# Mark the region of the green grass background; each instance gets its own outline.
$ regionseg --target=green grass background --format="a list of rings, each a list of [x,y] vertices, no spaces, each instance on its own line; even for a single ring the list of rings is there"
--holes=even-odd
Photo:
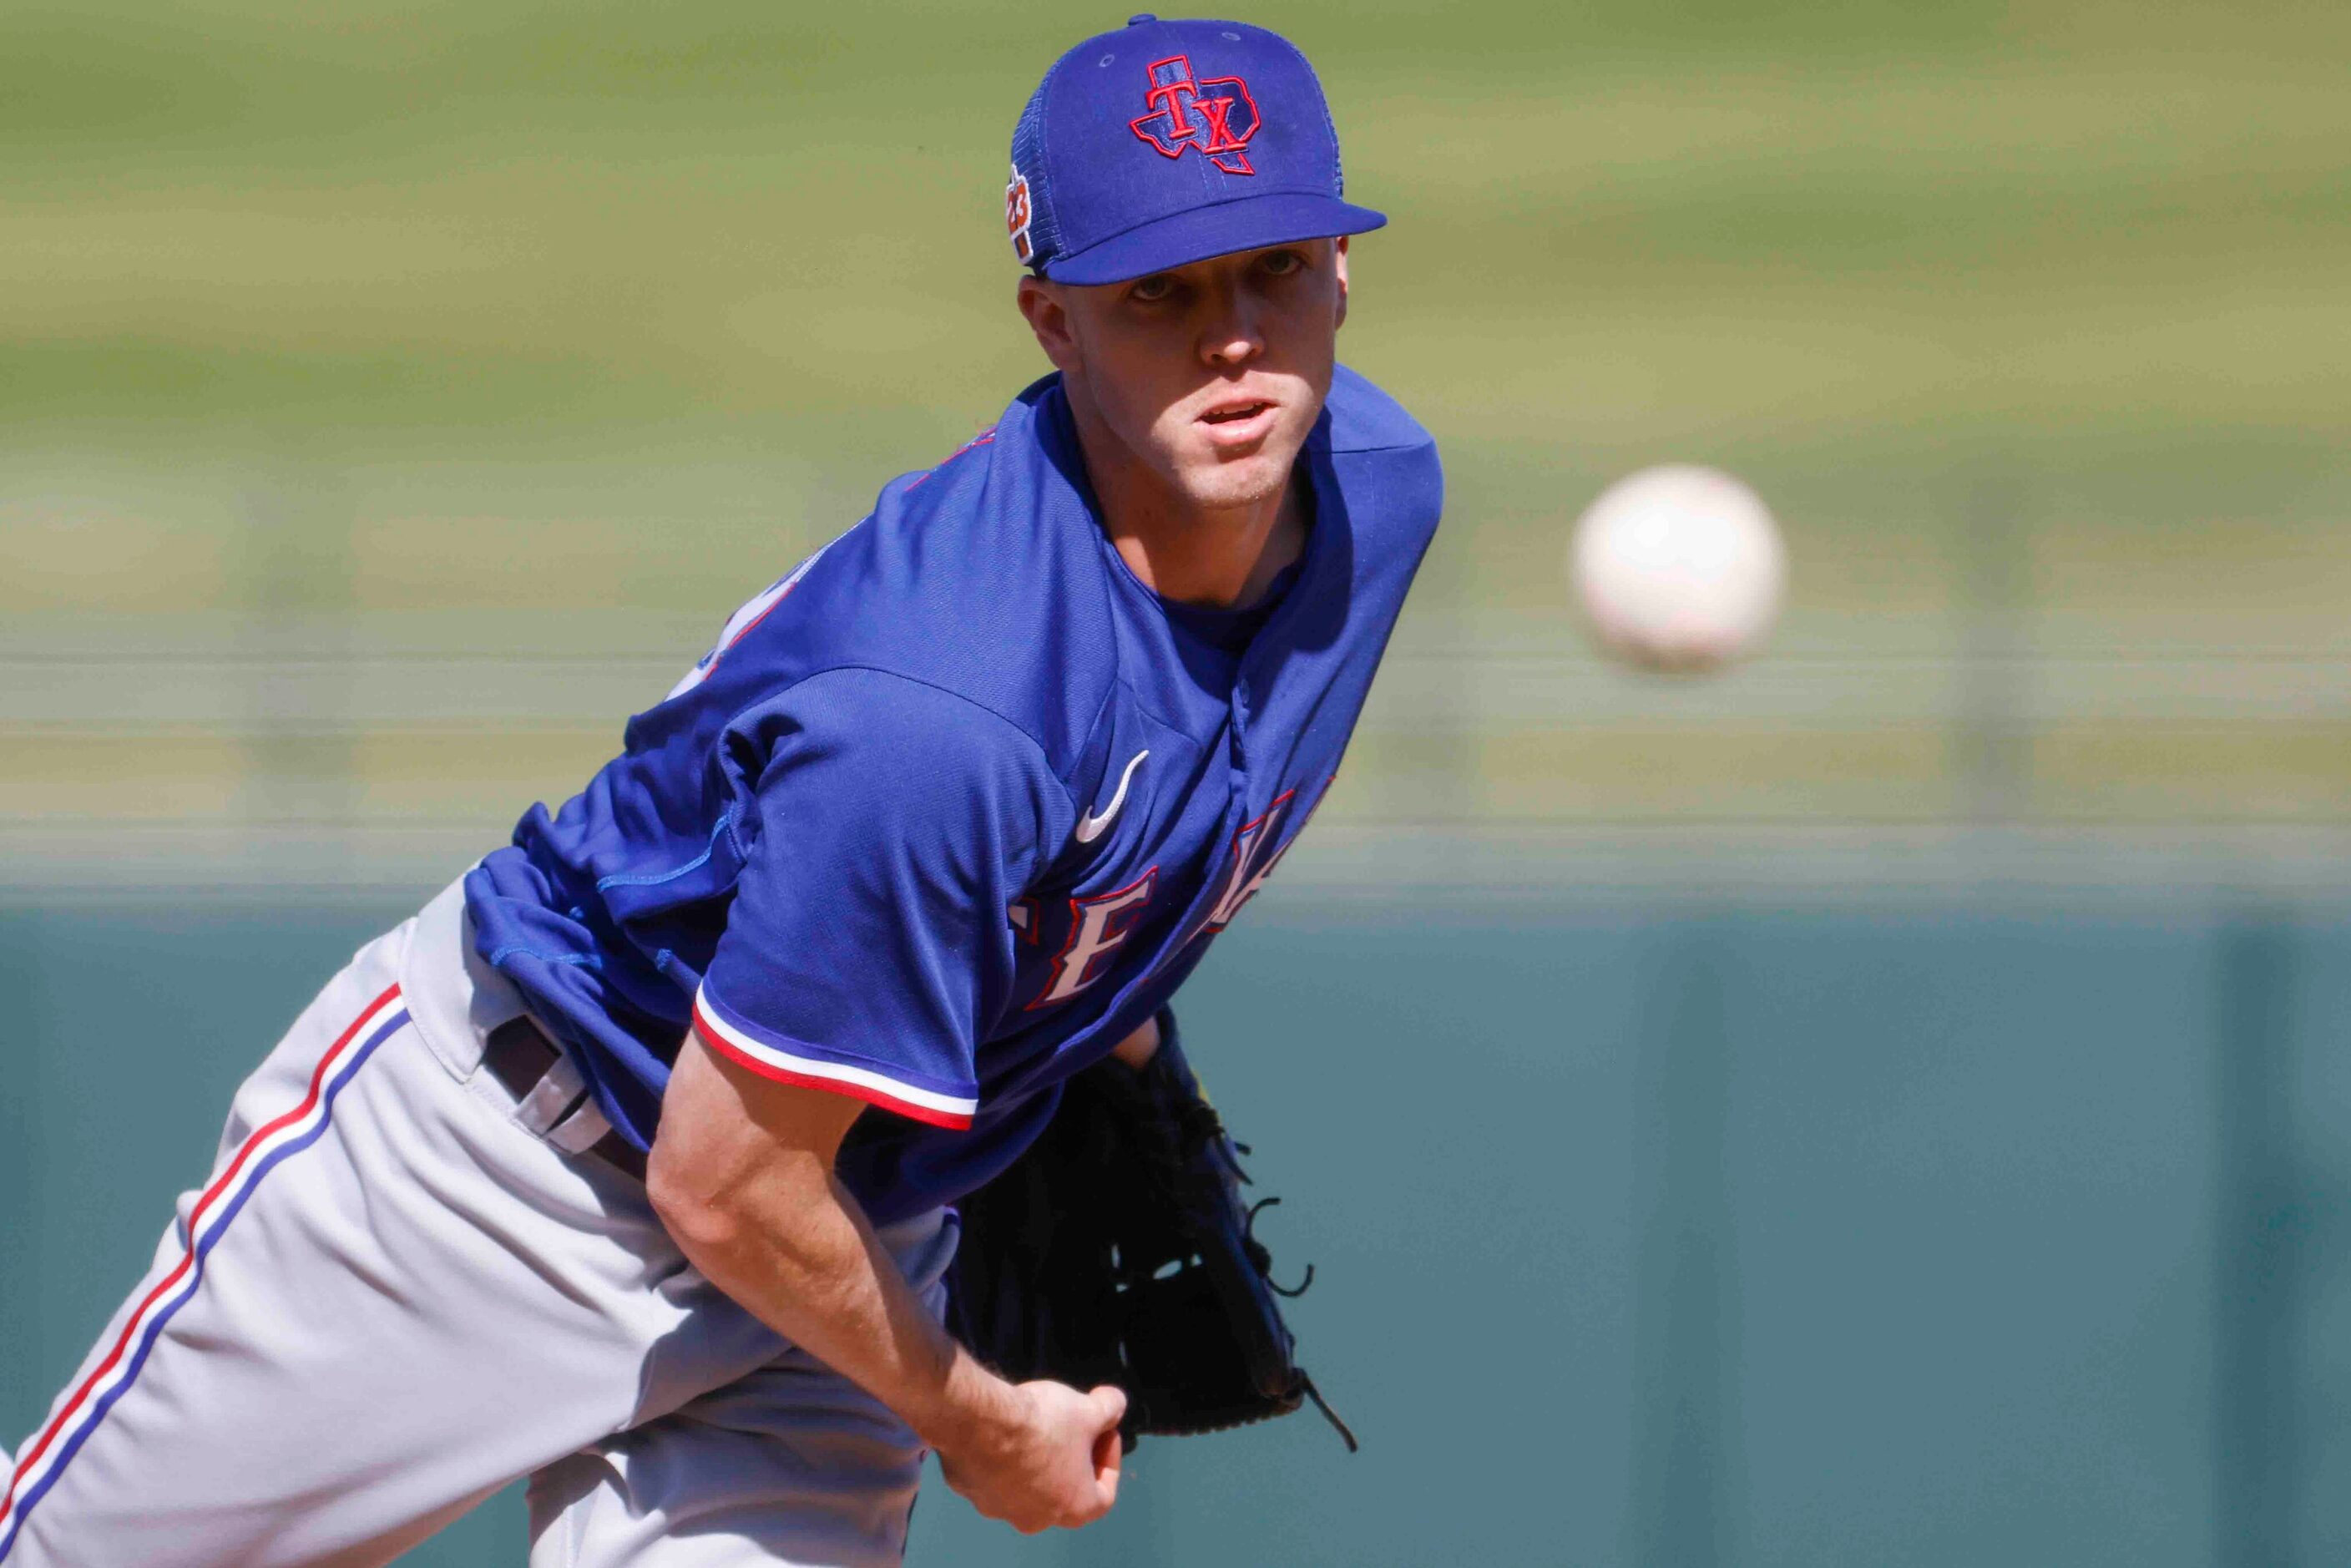
[[[1095,6],[521,4],[16,5],[0,23],[0,433],[21,570],[0,589],[13,611],[235,605],[256,591],[317,604],[720,608],[770,564],[850,519],[887,473],[924,465],[987,419],[1040,363],[1015,316],[998,214],[1009,121],[1043,63],[1083,28],[1119,20]],[[1967,496],[1991,475],[2031,513],[2057,591],[2154,604],[2250,602],[2289,577],[2252,554],[2316,552],[2340,589],[2351,364],[2351,104],[2340,69],[2351,26],[2326,7],[1703,5],[1266,5],[1251,16],[1295,33],[1320,62],[1344,132],[1353,191],[1395,219],[1362,246],[1348,355],[1403,393],[1446,441],[1458,480],[1452,540],[1432,597],[1549,605],[1561,527],[1605,475],[1655,458],[1699,455],[1748,472],[1800,528],[1810,602],[1935,601],[1949,591]],[[256,491],[368,534],[402,570],[263,571],[243,546]]]
[[[2189,652],[2235,679],[2280,653],[2298,658],[2291,715],[2105,716],[2102,695],[2024,746],[2023,815],[2149,821],[2351,821],[2351,430],[2350,20],[2325,6],[1821,4],[1372,4],[1260,6],[1319,61],[1345,140],[1351,192],[1395,218],[1359,246],[1345,355],[1403,396],[1445,443],[1452,506],[1405,628],[1497,624],[1573,652],[1559,559],[1572,517],[1608,477],[1649,461],[1709,460],[1746,474],[1788,523],[1796,588],[1780,651],[1865,661],[1911,655],[2122,659],[2106,685],[2127,695],[2137,659]],[[517,611],[549,612],[592,646],[601,612],[690,613],[700,629],[861,513],[883,479],[952,450],[1042,366],[1016,316],[999,207],[1010,121],[1048,59],[1123,13],[1072,5],[621,4],[96,3],[0,11],[0,618],[13,649],[97,645],[167,619],[426,614],[476,632]],[[1918,821],[1964,815],[1968,744],[1942,714],[1821,725],[1764,717],[1701,732],[1589,719],[1565,700],[1508,735],[1366,737],[1339,817]],[[254,768],[384,779],[382,812],[439,810],[360,742],[306,762],[1,714],[0,817],[35,829],[85,810],[75,779],[135,776],[146,800],[213,800]],[[431,764],[486,827],[511,818],[517,782],[480,747]],[[536,744],[524,788],[560,798],[611,744],[607,727]],[[1686,800],[1654,789],[1659,772],[1710,781]]]

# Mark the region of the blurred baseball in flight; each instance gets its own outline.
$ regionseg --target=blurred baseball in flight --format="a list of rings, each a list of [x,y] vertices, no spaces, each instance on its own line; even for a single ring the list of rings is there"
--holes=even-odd
[[[1747,485],[1727,474],[1703,466],[1673,465],[1643,469],[1611,484],[1579,518],[1569,549],[1567,568],[1575,594],[1598,640],[1609,653],[1638,667],[1662,672],[1698,673],[1719,668],[1752,652],[1771,629],[1781,607],[1786,579],[1786,556],[1779,528],[1765,505]]]

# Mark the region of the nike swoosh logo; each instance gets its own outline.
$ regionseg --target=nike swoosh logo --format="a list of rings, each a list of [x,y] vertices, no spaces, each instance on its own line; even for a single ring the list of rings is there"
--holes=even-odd
[[[1129,784],[1136,769],[1149,754],[1148,748],[1139,752],[1130,760],[1122,775],[1115,793],[1107,809],[1098,815],[1082,811],[1075,829],[1075,837],[1080,843],[1092,843],[1108,828],[1122,808],[1126,796]]]

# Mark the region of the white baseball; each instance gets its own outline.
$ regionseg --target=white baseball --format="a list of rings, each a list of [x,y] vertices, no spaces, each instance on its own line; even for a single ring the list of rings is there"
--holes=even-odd
[[[1600,642],[1611,653],[1648,669],[1690,673],[1718,668],[1753,650],[1777,619],[1786,580],[1786,558],[1779,528],[1760,497],[1738,478],[1707,467],[1675,465],[1641,470],[1607,486],[1582,515],[1570,545],[1568,567],[1574,591]]]

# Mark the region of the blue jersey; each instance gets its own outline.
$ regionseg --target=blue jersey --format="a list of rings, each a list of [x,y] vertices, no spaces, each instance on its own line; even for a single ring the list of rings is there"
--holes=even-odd
[[[537,806],[465,881],[476,944],[574,1054],[615,1129],[649,1146],[675,1049],[690,1027],[713,1049],[766,1077],[849,1093],[894,1114],[862,1116],[841,1148],[839,1174],[877,1224],[952,1200],[1008,1165],[1052,1112],[1060,1081],[1102,1056],[1164,1004],[1272,870],[1331,782],[1441,507],[1441,476],[1432,438],[1379,389],[1343,367],[1301,460],[1311,501],[1306,546],[1278,597],[1256,614],[1208,614],[1165,602],[1134,576],[1102,531],[1058,377],[1022,392],[994,428],[933,469],[891,482],[870,516],[735,613],[714,648],[662,703],[629,721],[623,752],[555,814]]]

